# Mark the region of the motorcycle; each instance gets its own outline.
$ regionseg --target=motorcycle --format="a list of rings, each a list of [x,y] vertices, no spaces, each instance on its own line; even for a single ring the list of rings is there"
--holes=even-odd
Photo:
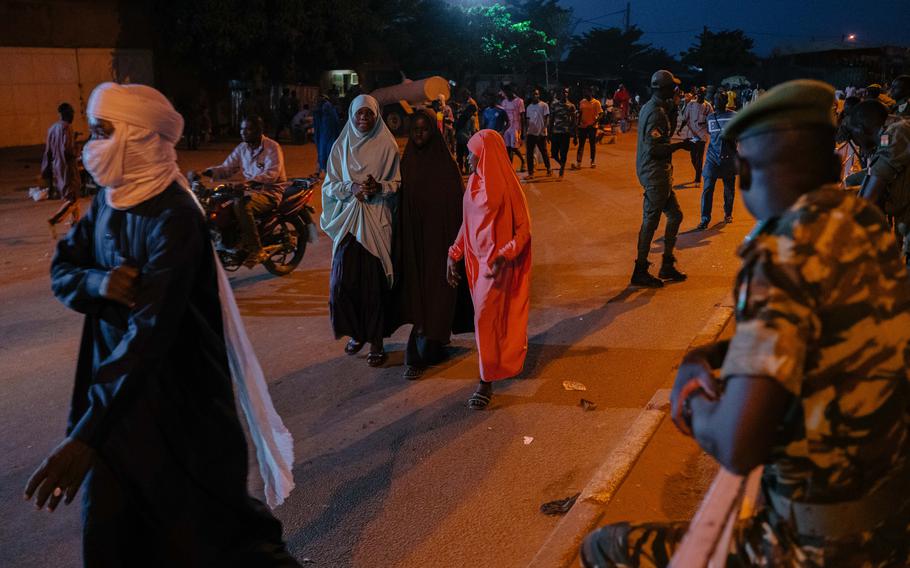
[[[319,178],[292,178],[285,188],[279,204],[273,209],[257,218],[256,222],[263,248],[269,257],[262,263],[268,272],[278,276],[290,274],[303,259],[308,242],[315,242],[317,233],[313,218],[315,211],[310,202]],[[204,210],[213,243],[225,270],[234,271],[245,265],[251,268],[255,265],[246,264],[247,251],[242,247],[241,228],[234,209],[234,200],[243,199],[244,191],[262,185],[249,183],[223,183],[210,188],[200,180],[194,180],[192,188]]]

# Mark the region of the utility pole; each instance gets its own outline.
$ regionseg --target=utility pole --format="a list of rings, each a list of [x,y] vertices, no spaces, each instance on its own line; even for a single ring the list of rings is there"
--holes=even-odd
[[[625,11],[624,16],[624,28],[626,33],[628,33],[630,28],[631,13],[630,2],[627,2]]]

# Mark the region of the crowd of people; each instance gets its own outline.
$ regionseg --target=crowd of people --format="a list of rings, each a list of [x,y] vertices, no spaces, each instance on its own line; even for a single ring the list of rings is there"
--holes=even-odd
[[[737,324],[734,338],[687,353],[677,374],[669,409],[675,425],[725,467],[740,474],[762,465],[764,504],[735,527],[729,553],[745,565],[871,561],[873,565],[903,565],[910,557],[910,503],[902,485],[910,479],[910,281],[910,75],[895,78],[886,99],[876,86],[838,98],[832,86],[812,80],[789,81],[740,104],[734,91],[695,86],[685,93],[673,73],[660,69],[650,78],[651,95],[637,110],[636,172],[643,189],[642,215],[631,285],[653,287],[687,279],[673,254],[683,214],[675,193],[672,155],[687,150],[702,193],[699,230],[709,227],[716,181],[724,183],[724,220],[730,223],[737,175],[745,207],[759,222],[739,252],[744,262],[734,288]],[[276,519],[246,492],[246,449],[231,390],[233,378],[263,469],[269,503],[280,502],[291,489],[292,440],[272,407],[223,272],[210,247],[203,217],[175,158],[183,121],[167,99],[150,87],[103,84],[87,104],[92,137],[83,152],[85,166],[103,188],[87,213],[58,245],[52,265],[53,290],[62,303],[86,316],[67,437],[30,478],[25,495],[52,509],[73,499],[85,480],[85,551],[87,564],[127,564],[138,549],[159,564],[205,564],[216,558],[226,565],[291,566]],[[464,90],[456,109],[441,100],[413,115],[404,153],[382,119],[378,102],[367,94],[354,97],[338,134],[316,128],[323,178],[321,227],[331,239],[330,321],[348,356],[368,347],[367,365],[379,367],[388,359],[383,341],[402,325],[410,325],[404,377],[413,380],[444,359],[452,334],[474,331],[480,382],[466,401],[471,410],[490,406],[494,382],[520,374],[527,353],[532,257],[530,212],[514,163],[533,181],[538,170],[580,168],[587,143],[590,168],[595,166],[598,127],[611,106],[620,132],[630,126],[635,98],[621,85],[607,106],[585,88],[574,103],[568,89],[531,90],[525,100],[508,84],[481,106]],[[609,524],[586,537],[581,553],[584,566],[665,565],[686,531],[686,524]],[[242,144],[207,175],[278,184],[287,179],[280,144],[264,135],[262,118],[249,114],[241,125]],[[64,190],[69,182],[68,109],[61,104],[61,120],[50,131],[44,165]],[[667,218],[658,276],[649,273],[651,244],[662,214]],[[237,215],[248,219],[281,196],[255,194],[242,201]],[[252,234],[245,243],[255,256],[262,250]],[[574,162],[568,162],[572,138],[579,140]]]

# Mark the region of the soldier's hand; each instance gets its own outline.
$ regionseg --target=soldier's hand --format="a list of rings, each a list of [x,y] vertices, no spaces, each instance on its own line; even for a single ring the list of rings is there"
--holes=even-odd
[[[36,507],[40,510],[47,504],[48,511],[53,512],[63,498],[65,504],[71,503],[93,463],[95,458],[94,450],[80,440],[73,438],[67,438],[45,459],[28,480],[24,495],[25,499],[30,500],[34,494],[36,498]]]
[[[679,367],[670,399],[671,411],[671,417],[674,423],[681,432],[687,435],[692,435],[688,416],[686,416],[685,401],[692,396],[702,395],[711,400],[716,400],[719,395],[719,388],[707,358],[701,353],[696,351],[687,355]]]
[[[105,298],[122,304],[131,308],[135,306],[136,296],[138,289],[138,281],[139,270],[135,267],[123,264],[109,271],[102,282],[100,293]]]

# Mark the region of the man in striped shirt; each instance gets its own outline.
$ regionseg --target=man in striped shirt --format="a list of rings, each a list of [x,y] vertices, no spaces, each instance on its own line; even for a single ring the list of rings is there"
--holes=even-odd
[[[701,201],[701,220],[696,230],[705,230],[709,226],[713,205],[714,188],[718,179],[722,180],[724,187],[724,205],[725,223],[731,223],[734,198],[736,170],[735,161],[735,147],[731,142],[723,139],[722,132],[725,125],[735,116],[735,112],[726,109],[727,97],[722,91],[716,94],[714,104],[715,111],[707,116],[707,130],[710,137],[702,173],[704,183]]]

